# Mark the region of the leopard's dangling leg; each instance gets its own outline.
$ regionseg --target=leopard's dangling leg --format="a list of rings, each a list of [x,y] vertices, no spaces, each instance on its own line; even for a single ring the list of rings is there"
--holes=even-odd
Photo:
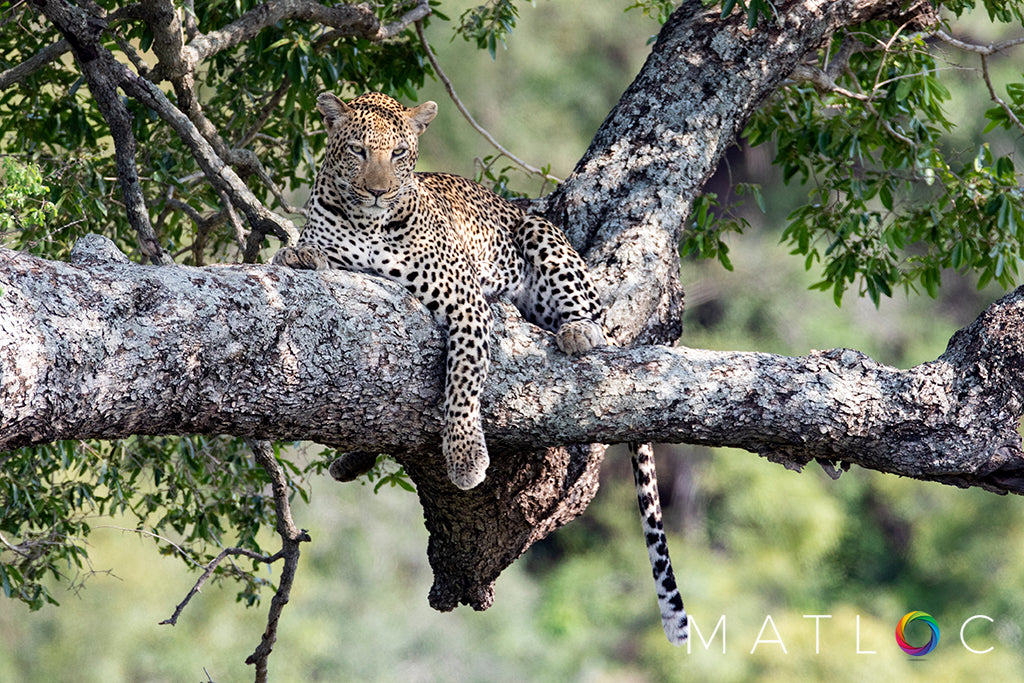
[[[688,617],[676,584],[665,536],[652,445],[648,443],[643,444],[629,443],[637,496],[645,540],[651,562],[664,631],[670,643],[680,645],[688,640]]]
[[[484,480],[489,458],[481,420],[481,397],[489,367],[489,348],[492,321],[490,309],[475,277],[476,270],[468,260],[460,260],[458,253],[452,253],[452,262],[439,267],[443,281],[452,284],[436,297],[433,292],[419,294],[419,298],[448,331],[445,383],[444,424],[442,434],[442,449],[450,481],[461,490],[473,489]]]

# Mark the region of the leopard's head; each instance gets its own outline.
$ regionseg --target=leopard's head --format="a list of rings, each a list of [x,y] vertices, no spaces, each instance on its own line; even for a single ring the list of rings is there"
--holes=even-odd
[[[364,214],[387,214],[404,202],[413,189],[410,183],[418,153],[418,136],[424,132],[437,113],[437,103],[430,101],[409,109],[383,93],[366,93],[346,103],[331,93],[325,92],[318,96],[317,107],[322,115],[328,136],[326,156],[317,182],[329,185],[326,189],[343,204]]]

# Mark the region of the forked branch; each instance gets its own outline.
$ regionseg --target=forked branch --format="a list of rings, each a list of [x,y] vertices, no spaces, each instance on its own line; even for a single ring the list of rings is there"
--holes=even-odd
[[[170,617],[159,623],[174,625],[189,602],[203,587],[223,560],[232,556],[243,556],[269,565],[280,559],[285,559],[278,585],[271,602],[266,628],[259,644],[245,662],[255,666],[257,683],[267,681],[267,663],[275,642],[280,617],[284,607],[289,601],[300,554],[300,544],[311,540],[307,532],[297,528],[291,514],[287,476],[275,458],[271,444],[265,441],[249,441],[255,460],[266,472],[270,480],[276,515],[276,529],[282,540],[282,549],[272,555],[266,555],[244,548],[225,548],[209,563],[192,588]]]

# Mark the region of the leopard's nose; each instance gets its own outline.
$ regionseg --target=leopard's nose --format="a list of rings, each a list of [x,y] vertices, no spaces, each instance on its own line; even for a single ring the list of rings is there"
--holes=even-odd
[[[385,194],[387,190],[384,188],[371,188],[366,188],[367,192],[374,196],[375,198],[379,198]]]

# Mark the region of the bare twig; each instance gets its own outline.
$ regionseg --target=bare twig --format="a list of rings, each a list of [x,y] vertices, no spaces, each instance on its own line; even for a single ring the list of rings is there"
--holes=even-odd
[[[990,75],[988,65],[988,55],[982,54],[980,55],[983,77],[990,95],[991,100],[997,104],[1004,112],[1012,123],[1024,133],[1024,124],[1004,100],[996,94]]]
[[[184,549],[166,537],[141,528],[131,528],[114,525],[100,525],[93,528],[96,529],[111,529],[148,536],[166,543],[171,546],[185,559],[197,567],[203,567],[203,565],[196,560]]]
[[[475,130],[481,135],[501,154],[530,174],[537,175],[546,180],[561,184],[561,179],[547,173],[541,169],[529,164],[515,155],[503,146],[485,129],[474,118],[458,96],[451,81],[441,67],[423,32],[422,21],[415,24],[417,34],[423,46],[431,65],[438,77],[442,82],[453,102],[471,126]]]
[[[249,129],[235,145],[236,148],[243,148],[247,146],[255,139],[257,135],[269,119],[277,110],[278,105],[292,84],[290,79],[286,75],[281,83],[275,91],[269,95],[261,108],[256,120]]]
[[[31,555],[23,549],[23,546],[10,543],[1,533],[0,536],[0,543],[9,550],[23,556],[27,558]]]
[[[843,39],[837,52],[827,62],[825,71],[829,78],[834,81],[841,74],[847,70],[849,66],[849,61],[853,54],[861,50],[865,46],[862,42],[850,35],[846,35]]]
[[[879,41],[877,47],[869,48],[851,36],[846,36],[835,56],[830,58],[825,69],[806,64],[798,65],[791,74],[791,79],[798,82],[810,82],[819,92],[837,94],[847,98],[863,102],[865,109],[874,115],[879,125],[894,138],[909,146],[916,145],[915,141],[895,129],[890,120],[882,116],[873,105],[876,100],[885,95],[882,88],[901,78],[911,78],[918,75],[913,74],[882,80],[881,74],[886,62],[882,59],[873,84],[869,93],[861,91],[855,92],[839,86],[836,80],[848,67],[849,59],[854,53],[868,49],[879,49],[889,54],[893,45],[907,27],[915,24],[916,20],[912,18],[905,23],[885,42]]]
[[[141,76],[145,77],[149,77],[151,70],[149,66],[135,48],[120,32],[121,31],[113,31],[115,41],[122,52],[129,60]]]
[[[986,45],[970,43],[961,40],[954,37],[942,30],[935,31],[935,36],[944,42],[955,48],[966,51],[976,53],[983,56],[992,56],[1002,51],[1018,45],[1024,44],[1024,37],[1019,37],[995,43],[990,43]]]
[[[948,45],[967,52],[978,54],[981,62],[982,75],[992,101],[1003,110],[1010,122],[1024,133],[1024,124],[1008,104],[996,92],[991,79],[988,62],[988,58],[994,56],[1003,51],[1019,45],[1024,44],[1024,37],[1019,37],[995,43],[983,44],[970,43],[956,38],[941,30],[935,31],[935,36]]]
[[[159,625],[175,625],[180,614],[195,595],[199,593],[219,565],[226,557],[238,555],[248,557],[257,561],[269,564],[274,562],[282,556],[282,550],[269,557],[244,548],[233,547],[224,549],[207,566],[185,598],[180,602],[170,617],[160,622]]]
[[[274,196],[283,211],[290,214],[301,214],[301,209],[293,206],[288,202],[279,186],[274,181],[253,150],[243,148],[232,150],[231,157],[232,163],[256,175]]]
[[[296,527],[291,515],[287,477],[275,458],[271,444],[266,441],[248,441],[256,461],[265,469],[270,478],[276,513],[276,528],[282,539],[282,550],[275,556],[281,556],[285,560],[277,590],[272,598],[266,628],[260,643],[252,654],[246,659],[246,663],[254,665],[256,670],[256,683],[264,683],[267,679],[267,661],[274,645],[281,612],[290,599],[290,593],[300,553],[300,544],[311,540],[307,532]]]
[[[794,69],[790,76],[793,81],[811,83],[818,91],[835,93],[849,98],[867,102],[873,100],[870,95],[851,91],[838,85],[833,76],[824,70],[807,64],[801,64]]]
[[[289,601],[300,552],[300,544],[312,540],[306,531],[295,526],[291,513],[287,477],[274,456],[270,442],[249,440],[249,444],[253,451],[256,462],[262,466],[269,476],[275,505],[276,529],[282,540],[282,549],[272,555],[265,555],[248,549],[235,547],[222,550],[207,566],[185,598],[178,605],[171,616],[159,624],[174,625],[184,609],[194,596],[198,594],[222,561],[230,556],[242,556],[270,565],[280,559],[285,559],[277,589],[272,599],[265,631],[255,651],[245,660],[256,667],[256,683],[264,683],[267,679],[267,661],[275,643],[279,620],[284,607]]]
[[[179,211],[186,214],[196,225],[203,223],[207,218],[202,215],[199,211],[187,203],[176,198],[172,197],[168,197],[165,203],[168,211]]]

